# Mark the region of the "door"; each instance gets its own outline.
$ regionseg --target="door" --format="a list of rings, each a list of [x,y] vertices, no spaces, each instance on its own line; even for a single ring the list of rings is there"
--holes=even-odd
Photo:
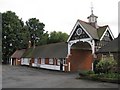
[[[60,59],[60,71],[63,71],[63,59]]]

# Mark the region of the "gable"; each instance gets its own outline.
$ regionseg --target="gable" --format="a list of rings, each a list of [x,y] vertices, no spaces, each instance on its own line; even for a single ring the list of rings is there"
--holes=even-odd
[[[73,40],[83,39],[86,38],[91,38],[89,36],[83,29],[80,25],[77,25],[77,26],[74,31],[72,37],[71,35],[70,41]]]
[[[111,31],[107,25],[107,28],[105,29],[103,34],[101,35],[100,40],[110,41],[114,39],[114,37]]]
[[[119,35],[118,37],[113,40],[112,41],[108,43],[100,49],[99,50],[97,53],[107,53],[105,52],[109,53],[112,52],[110,53],[114,52],[118,52],[116,53],[120,52],[119,45],[118,46],[120,39]],[[111,49],[111,47],[112,47],[112,48]]]
[[[82,39],[83,39],[87,38],[99,40],[101,41],[103,38],[106,32],[108,31],[109,35],[109,38],[107,37],[109,40],[109,41],[114,39],[114,37],[108,25],[97,28],[95,28],[88,23],[81,20],[77,20],[77,21],[72,31],[71,32],[69,37],[67,41],[68,43],[70,40],[74,40],[79,39],[77,40]],[[76,33],[78,28],[81,28],[82,30],[82,34],[78,36]]]
[[[21,58],[25,51],[25,49],[21,49],[23,50],[17,50],[12,54],[11,58]]]
[[[113,40],[109,32],[110,31],[107,31],[104,36],[102,40],[106,41],[110,41]]]
[[[86,28],[84,27],[84,25],[82,25],[79,20],[77,20],[76,24],[75,24],[75,26],[73,27],[73,30],[71,31],[69,38],[68,38],[67,42],[69,42],[70,40],[76,40],[76,39],[93,38],[90,33],[88,32],[88,30],[86,30]],[[78,30],[78,28],[80,28],[82,32],[80,35],[77,34],[77,30]],[[90,31],[90,30],[89,31]],[[92,31],[91,31],[92,32]]]
[[[106,29],[108,26],[107,25],[105,26],[99,27],[97,30],[98,35],[99,39],[101,38],[106,30]]]
[[[97,32],[97,29],[95,28],[89,23],[79,20],[77,20],[81,23],[80,24],[86,31],[93,39],[99,39]]]

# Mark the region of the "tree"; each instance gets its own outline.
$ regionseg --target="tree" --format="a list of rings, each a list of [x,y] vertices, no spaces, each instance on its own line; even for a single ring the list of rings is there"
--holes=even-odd
[[[26,20],[26,25],[27,25],[29,32],[29,36],[31,37],[29,37],[33,47],[33,45],[41,45],[42,41],[42,39],[45,29],[44,31],[45,24],[41,23],[39,20],[39,19],[34,18],[30,18],[27,22]]]
[[[24,23],[21,18],[20,20],[19,17],[15,14],[17,13],[10,11],[6,11],[8,12],[2,13],[2,42],[1,41],[0,43],[2,43],[2,59],[6,64],[6,61],[8,61],[10,57],[17,49],[21,49],[29,47],[28,46],[30,40],[32,44],[32,46],[35,45],[42,45],[50,43],[63,42],[67,40],[68,36],[66,33],[58,32],[55,31],[50,33],[50,36],[47,31],[44,30],[45,24],[41,23],[39,20],[39,19],[34,18],[30,18],[27,22],[26,20],[26,25],[24,25]]]
[[[40,44],[41,45],[43,45],[48,44],[49,36],[48,32],[47,31],[41,35]]]
[[[20,46],[21,49],[26,48],[28,48],[30,37],[28,27],[25,25],[24,25],[21,31],[21,48]]]
[[[22,20],[20,19],[19,18],[15,13],[16,12],[8,11],[4,13],[2,13],[2,58],[5,62],[8,61],[9,57],[13,54],[13,52],[17,49],[23,48],[21,47],[22,41],[22,32],[24,24]]]
[[[68,38],[68,34],[60,32],[61,31],[58,32],[54,31],[50,33],[49,39],[48,43],[53,43],[62,42],[66,42]]]

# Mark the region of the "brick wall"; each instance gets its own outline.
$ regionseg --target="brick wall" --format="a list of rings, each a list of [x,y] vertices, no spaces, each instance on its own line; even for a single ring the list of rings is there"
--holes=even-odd
[[[20,65],[21,64],[21,60],[20,59],[16,59],[17,62],[16,65]]]
[[[71,49],[71,54],[67,59],[67,66],[65,67],[65,71],[68,71],[68,67],[69,67],[68,63],[70,62],[70,70],[71,72],[83,70],[91,70],[92,68],[93,56],[90,50],[83,50],[75,49]]]
[[[41,58],[38,59],[38,64],[41,64]]]
[[[46,58],[45,60],[45,64],[49,64],[49,58]]]

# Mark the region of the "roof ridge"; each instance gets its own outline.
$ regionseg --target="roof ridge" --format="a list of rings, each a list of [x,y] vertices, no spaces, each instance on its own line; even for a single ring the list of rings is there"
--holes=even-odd
[[[85,22],[83,23],[88,23],[88,22],[78,19],[78,21]]]
[[[108,27],[108,25],[103,25],[105,26],[97,26],[100,28],[104,27]]]
[[[78,19],[78,20],[87,24],[93,27],[93,28],[97,30],[98,29],[94,27],[88,22]]]
[[[98,28],[93,27],[94,26],[90,25],[90,23],[79,19],[77,20],[85,23],[91,26],[96,29],[97,30],[99,28],[106,27],[108,27],[110,25],[98,26]]]
[[[53,43],[42,45],[37,46],[34,48],[39,47],[44,47],[45,46],[58,44],[63,43],[67,43],[65,42],[56,42],[58,43]]]

